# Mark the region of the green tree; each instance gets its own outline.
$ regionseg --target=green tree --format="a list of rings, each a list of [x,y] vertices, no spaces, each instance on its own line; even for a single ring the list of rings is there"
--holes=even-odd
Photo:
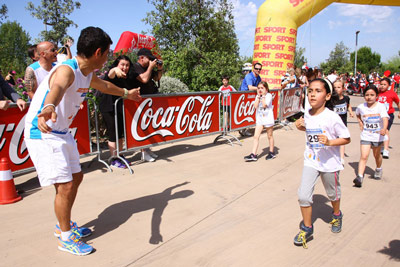
[[[180,0],[176,1],[168,0],[148,0],[148,2],[154,5],[155,9],[147,14],[147,16],[143,21],[152,26],[152,34],[156,39],[161,50],[167,71],[166,75],[177,78],[186,84],[191,91],[200,91],[217,90],[221,84],[221,76],[226,75],[233,76],[240,71],[238,40],[234,31],[234,22],[232,12],[233,7],[230,1],[226,0]]]
[[[324,73],[328,73],[332,70],[336,70],[340,73],[346,72],[350,70],[348,69],[349,65],[348,66],[349,59],[349,48],[346,47],[343,42],[341,42],[336,44],[334,49],[330,52],[329,57],[326,62],[321,63],[320,66]]]
[[[392,74],[398,72],[400,72],[400,56],[393,56],[386,62],[382,63],[382,65],[380,69],[379,73],[382,73],[387,70],[390,70]]]
[[[296,67],[300,67],[301,68],[303,66],[304,62],[307,62],[307,59],[304,54],[305,54],[305,48],[299,47],[296,45],[295,55],[294,64]]]
[[[0,8],[0,23],[8,17],[7,15],[8,9],[6,5],[4,3]]]
[[[357,52],[357,71],[360,71],[365,74],[370,72],[371,71],[378,71],[381,66],[381,55],[372,51],[370,47],[361,47]],[[354,64],[355,54],[353,51],[350,56],[350,59],[352,63],[352,67],[354,71]]]
[[[42,0],[40,6],[39,4],[36,8],[32,2],[28,2],[26,9],[30,12],[32,16],[42,21],[43,21],[47,30],[47,26],[51,26],[50,30],[41,31],[40,35],[42,40],[51,41],[57,44],[66,36],[68,27],[73,26],[77,27],[78,25],[71,20],[66,16],[70,15],[75,9],[79,9],[81,5],[80,2],[75,1],[71,0]]]
[[[30,38],[29,34],[25,32],[22,28],[19,23],[15,22],[9,22],[9,21],[0,25],[0,65],[1,69],[5,72],[9,70],[15,70],[19,74],[23,73],[27,65],[27,51],[29,44]]]

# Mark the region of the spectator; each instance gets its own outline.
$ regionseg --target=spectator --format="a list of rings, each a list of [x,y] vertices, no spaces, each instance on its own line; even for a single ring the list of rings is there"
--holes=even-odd
[[[229,126],[230,110],[230,92],[233,92],[237,90],[233,87],[234,86],[229,85],[229,76],[223,76],[222,78],[222,82],[223,84],[219,89],[218,91],[222,92],[224,97],[222,102],[224,113],[224,122],[225,122],[224,126],[223,126],[225,130],[229,130],[230,124]]]
[[[28,49],[28,56],[31,58],[33,63],[39,60],[39,55],[37,51],[37,45],[35,44],[31,46]]]
[[[26,68],[24,80],[29,98],[32,99],[36,90],[44,78],[47,76],[57,60],[57,50],[54,44],[50,42],[45,41],[38,44],[37,47],[37,52],[39,55],[39,60],[33,63]]]
[[[309,68],[307,65],[307,62],[304,62],[302,68],[300,69],[305,70],[307,71]]]
[[[150,50],[145,48],[141,48],[137,53],[138,57],[138,61],[133,64],[133,72],[130,72],[129,79],[131,83],[131,88],[135,87],[140,87],[140,94],[143,95],[158,94],[158,88],[155,83],[160,81],[163,73],[163,65],[161,60],[157,60]],[[154,153],[148,148],[142,150],[142,160],[149,162],[153,162],[159,156]]]
[[[292,68],[290,68],[287,73],[284,77],[282,77],[281,89],[285,89],[292,88],[296,87],[297,83],[297,78],[295,74],[295,70]]]
[[[330,73],[327,77],[328,80],[332,82],[330,83],[334,83],[338,78],[337,71],[334,69],[333,68],[330,72]]]
[[[118,128],[118,140],[119,148],[122,148],[123,142],[124,127],[122,105],[122,101],[119,101],[117,105],[117,110],[115,110],[115,101],[121,97],[113,95],[107,94],[103,94],[98,91],[100,93],[97,95],[101,96],[99,106],[100,112],[102,113],[103,119],[106,125],[107,134],[109,139],[108,141],[108,145],[111,157],[111,165],[118,168],[126,168],[125,164],[117,157],[116,142],[117,140],[116,135],[115,116],[115,112],[117,112]],[[103,79],[112,83],[121,88],[129,88],[127,77],[132,64],[131,60],[127,56],[121,55],[115,60],[111,66],[109,71]]]
[[[1,74],[0,75],[0,109],[4,110],[8,110],[9,104],[11,99],[14,103],[15,102],[21,111],[23,111],[27,106],[25,101],[21,99],[21,98],[17,92],[5,81]],[[9,100],[6,100],[5,97],[7,97]]]
[[[300,87],[305,88],[303,87],[308,87],[309,85],[308,79],[307,76],[307,70],[303,69],[301,71],[301,75],[299,79],[299,81]]]
[[[72,39],[67,39],[64,44],[65,45],[58,50],[57,58],[57,62],[60,63],[61,63],[68,59],[72,59],[72,56],[70,48],[73,44],[73,43]]]
[[[257,87],[258,85],[261,81],[260,73],[262,69],[262,64],[257,62],[253,66],[253,71],[247,74],[242,82],[241,86],[240,87],[240,91],[257,91]]]
[[[13,86],[15,86],[16,82],[15,84],[14,75],[17,73],[13,70],[10,70],[8,73],[8,74],[5,78],[6,81]]]

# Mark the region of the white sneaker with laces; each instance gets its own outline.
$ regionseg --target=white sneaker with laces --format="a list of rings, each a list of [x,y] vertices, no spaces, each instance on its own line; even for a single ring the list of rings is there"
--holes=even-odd
[[[152,157],[151,157],[149,153],[145,151],[143,151],[142,154],[142,160],[148,162],[153,162],[156,160]]]
[[[383,150],[383,154],[382,152],[383,158],[388,159],[389,159],[389,151],[387,150]]]
[[[374,178],[379,180],[380,179],[382,178],[382,172],[383,174],[382,168],[377,169],[379,168],[377,168],[375,171]]]

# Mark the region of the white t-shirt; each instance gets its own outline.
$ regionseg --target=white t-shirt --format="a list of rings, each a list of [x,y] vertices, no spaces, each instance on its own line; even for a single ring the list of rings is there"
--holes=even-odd
[[[339,115],[325,107],[324,111],[317,115],[311,116],[307,110],[304,115],[306,131],[306,146],[304,154],[304,165],[311,167],[319,171],[326,172],[335,172],[343,169],[343,165],[341,164],[340,151],[340,146],[326,146],[318,142],[318,135],[323,134],[327,136],[329,140],[340,138],[350,138],[350,134],[348,128],[343,123]]]
[[[362,120],[364,125],[363,130],[360,135],[361,140],[365,141],[378,142],[385,141],[385,136],[380,135],[380,131],[383,126],[383,122],[382,118],[386,117],[388,118],[389,116],[387,112],[384,104],[377,102],[372,108],[368,108],[367,103],[360,104],[356,110],[356,115],[360,116]]]
[[[327,76],[327,79],[333,83],[337,80],[338,76],[334,74],[331,74]]]
[[[257,109],[256,110],[256,124],[258,125],[262,125],[266,127],[270,127],[274,125],[273,105],[272,104],[272,94],[268,93],[265,96],[266,108],[264,108],[261,99],[260,101]]]

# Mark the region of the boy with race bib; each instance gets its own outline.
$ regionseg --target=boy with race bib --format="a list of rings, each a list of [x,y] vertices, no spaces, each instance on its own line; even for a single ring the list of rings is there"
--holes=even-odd
[[[311,109],[305,111],[304,117],[296,121],[296,126],[298,129],[306,132],[306,146],[304,154],[304,165],[301,182],[298,192],[298,199],[300,206],[303,220],[300,224],[300,232],[294,237],[294,244],[307,248],[306,242],[312,239],[313,232],[312,215],[313,193],[315,185],[319,176],[320,176],[333,208],[332,220],[330,223],[332,226],[331,231],[338,234],[342,228],[342,221],[343,215],[340,209],[341,189],[339,181],[339,173],[343,168],[340,159],[340,150],[339,146],[350,143],[350,134],[347,128],[337,114],[331,110],[334,106],[337,100],[337,96],[330,81],[326,79],[317,78],[311,82],[307,90],[307,94]]]

